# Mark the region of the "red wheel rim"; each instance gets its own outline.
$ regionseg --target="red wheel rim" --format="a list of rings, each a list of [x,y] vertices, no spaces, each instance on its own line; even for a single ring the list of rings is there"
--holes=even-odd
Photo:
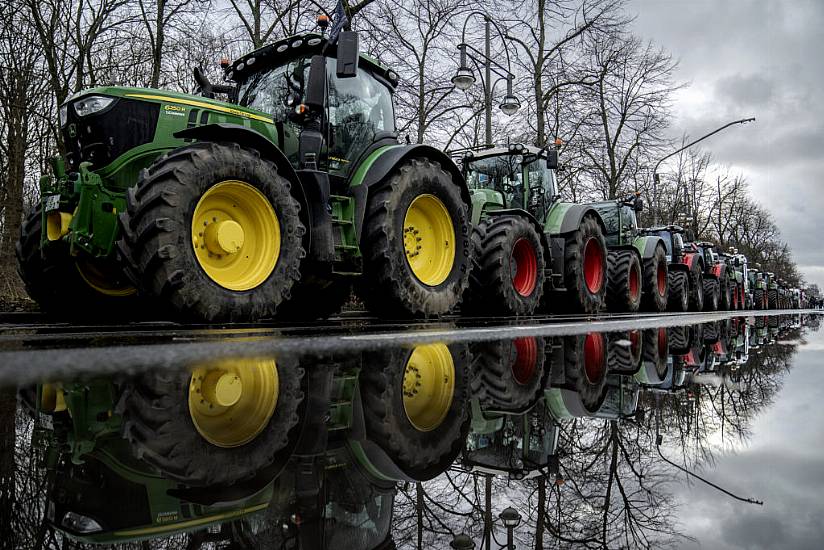
[[[538,348],[535,338],[518,338],[513,341],[516,353],[516,359],[512,366],[512,372],[514,380],[520,385],[525,385],[532,381],[537,370]]]
[[[604,375],[606,362],[605,359],[605,346],[603,334],[599,333],[588,333],[585,338],[584,345],[584,358],[585,376],[590,384],[597,384]]]
[[[634,301],[637,299],[640,294],[640,276],[637,269],[633,265],[629,275],[629,291],[631,299]]]
[[[659,328],[657,336],[657,350],[659,359],[667,360],[668,352],[668,334],[666,328]]]
[[[511,256],[511,267],[514,263],[514,274],[512,275],[513,287],[521,296],[527,296],[531,295],[536,286],[538,275],[537,254],[532,244],[527,239],[521,238],[516,241]]]
[[[664,264],[659,264],[657,271],[657,290],[660,296],[664,296],[666,292],[667,288],[667,276]]]
[[[601,291],[604,278],[604,255],[598,239],[591,237],[586,243],[584,250],[583,264],[585,283],[590,293],[595,294]]]

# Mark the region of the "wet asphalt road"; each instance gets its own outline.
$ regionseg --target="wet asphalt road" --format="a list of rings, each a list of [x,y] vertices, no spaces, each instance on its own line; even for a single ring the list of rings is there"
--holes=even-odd
[[[355,314],[346,314],[323,322],[297,325],[280,323],[262,324],[190,325],[167,322],[147,322],[113,325],[88,325],[51,322],[37,313],[0,313],[0,384],[22,384],[69,374],[116,372],[127,372],[149,368],[179,367],[217,359],[270,356],[285,354],[333,354],[439,341],[460,342],[504,339],[527,336],[562,336],[597,331],[619,331],[688,325],[742,316],[747,317],[824,312],[807,310],[772,311],[663,314],[548,315],[516,319],[508,318],[452,318],[426,322],[384,321]]]

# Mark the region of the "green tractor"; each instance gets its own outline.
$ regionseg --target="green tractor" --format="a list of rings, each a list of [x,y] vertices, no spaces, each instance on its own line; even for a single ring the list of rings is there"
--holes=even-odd
[[[768,309],[767,299],[768,293],[767,283],[768,279],[767,274],[761,270],[761,264],[755,263],[753,269],[749,269],[750,287],[752,290],[750,302],[752,309],[761,310]]]
[[[767,309],[779,309],[779,286],[777,278],[773,272],[766,272],[767,304]]]
[[[46,313],[98,315],[102,311],[134,315],[134,304],[154,303],[169,307],[176,317],[209,322],[254,320],[280,314],[318,318],[337,311],[355,283],[369,290],[362,296],[374,313],[399,316],[438,316],[455,308],[469,282],[470,258],[469,192],[458,168],[445,154],[429,146],[398,143],[392,101],[398,74],[359,52],[357,33],[344,31],[334,43],[318,33],[293,36],[255,50],[225,67],[226,84],[213,85],[196,69],[201,96],[151,89],[102,86],[73,95],[59,110],[65,152],[51,160],[51,173],[40,179],[41,199],[23,224],[17,250],[21,276],[29,292]],[[226,102],[214,99],[215,93],[227,96]]]
[[[476,313],[529,315],[540,309],[561,309],[590,313],[598,312],[603,306],[607,283],[607,256],[603,221],[593,205],[565,203],[560,200],[555,175],[558,164],[557,150],[514,144],[509,146],[465,151],[461,161],[471,198],[472,210],[474,265],[464,310]]]
[[[638,227],[636,213],[643,210],[643,202],[639,194],[632,194],[620,199],[598,203],[594,205],[604,222],[606,243],[609,250],[608,259],[608,273],[606,301],[610,311],[636,312],[641,308],[649,311],[662,312],[666,310],[668,299],[668,268],[666,243],[662,237],[646,233]]]

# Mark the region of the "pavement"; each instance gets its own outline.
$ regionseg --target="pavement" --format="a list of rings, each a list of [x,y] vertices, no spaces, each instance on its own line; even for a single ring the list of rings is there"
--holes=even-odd
[[[531,336],[545,337],[690,325],[739,317],[808,314],[824,314],[821,310],[777,310],[767,311],[651,314],[547,315],[520,318],[472,318],[454,317],[431,321],[382,321],[357,312],[345,314],[323,322],[299,324],[275,323],[209,325],[187,325],[169,322],[143,322],[103,325],[54,322],[37,313],[0,312],[0,384],[22,384],[69,375],[125,373],[152,368],[177,368],[220,359],[280,356],[285,354],[318,356],[438,342],[475,342]]]

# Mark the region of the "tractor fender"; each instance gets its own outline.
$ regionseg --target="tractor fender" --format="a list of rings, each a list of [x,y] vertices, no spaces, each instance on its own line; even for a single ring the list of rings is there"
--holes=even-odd
[[[637,249],[643,259],[645,260],[653,257],[657,246],[660,243],[663,247],[666,254],[667,247],[662,238],[653,236],[638,236],[633,242],[634,247]]]
[[[287,178],[293,185],[300,187],[300,182],[295,170],[285,155],[270,138],[255,130],[238,124],[228,123],[213,123],[185,129],[174,133],[174,137],[181,139],[192,139],[197,141],[226,142],[236,143],[242,146],[257,150],[262,156],[276,165],[280,174]]]
[[[486,211],[485,214],[490,217],[515,216],[522,217],[528,220],[538,234],[545,252],[545,259],[544,257],[545,268],[553,265],[552,259],[553,255],[549,240],[537,218],[526,210],[514,208],[508,209],[499,209]]]
[[[726,273],[726,265],[719,262],[712,266],[710,271],[714,276],[720,280]]]
[[[674,262],[668,264],[668,271],[682,271],[689,274],[690,268],[687,264],[680,262]]]
[[[697,262],[699,265],[702,272],[704,271],[703,266],[703,260],[699,254],[695,252],[688,252],[683,255],[683,262],[687,265],[689,269],[692,269],[693,265]]]
[[[409,159],[422,157],[437,163],[451,176],[453,181],[459,186],[462,198],[468,209],[471,204],[471,199],[468,187],[460,170],[450,158],[443,152],[431,146],[423,144],[411,144],[409,145],[388,145],[377,149],[366,156],[355,170],[349,182],[349,189],[356,201],[356,232],[359,240],[364,220],[369,189],[384,182],[394,171],[396,167]]]
[[[608,252],[618,250],[629,251],[635,254],[635,255],[639,260],[640,264],[643,269],[643,260],[644,258],[638,248],[638,247],[634,245],[626,245],[608,246]]]
[[[591,214],[595,216],[605,235],[606,233],[604,224],[599,212],[589,205],[574,204],[568,203],[556,203],[547,217],[544,227],[544,231],[554,236],[571,232],[577,230],[584,216]]]

